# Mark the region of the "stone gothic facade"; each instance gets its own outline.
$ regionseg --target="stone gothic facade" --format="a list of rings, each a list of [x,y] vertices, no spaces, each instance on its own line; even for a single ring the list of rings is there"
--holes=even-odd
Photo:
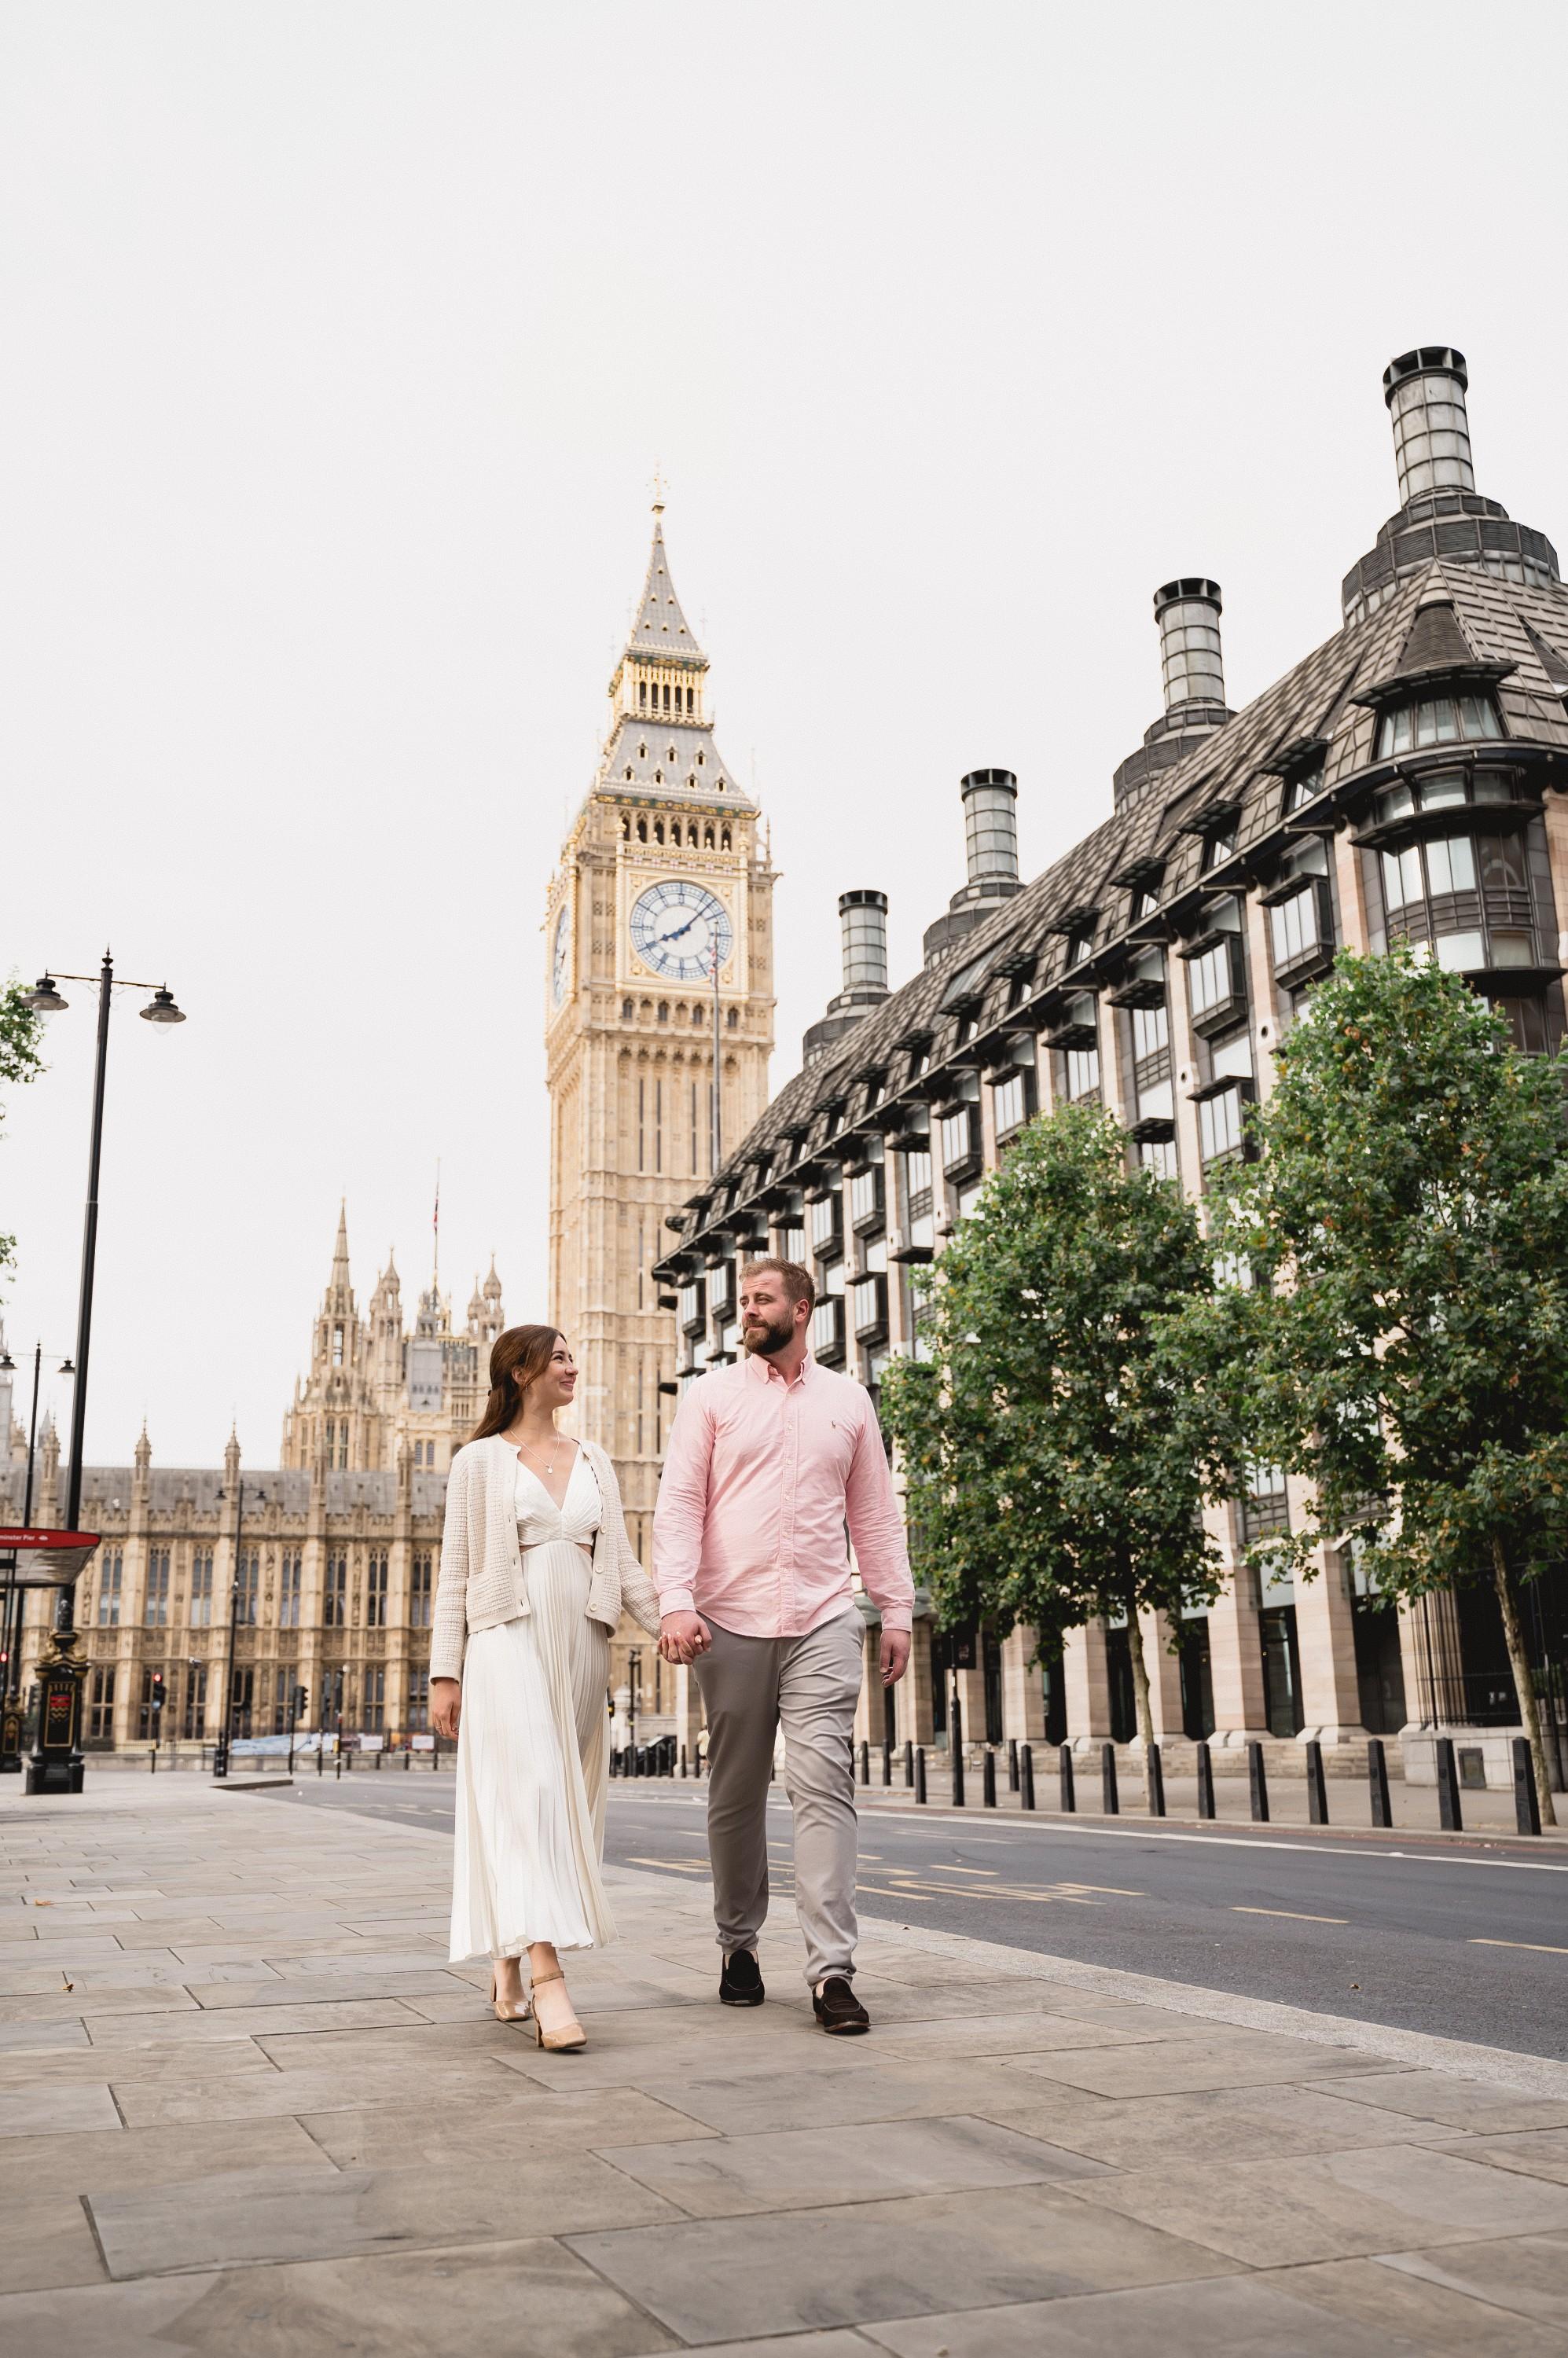
[[[129,1466],[85,1468],[81,1524],[104,1535],[77,1587],[76,1616],[87,1672],[82,1734],[89,1749],[150,1742],[162,1702],[160,1737],[184,1746],[213,1741],[222,1725],[226,1679],[232,1675],[236,1735],[284,1735],[293,1692],[306,1690],[302,1725],[392,1737],[427,1728],[429,1639],[449,1465],[484,1404],[490,1347],[505,1322],[496,1271],[475,1286],[460,1326],[436,1278],[419,1298],[412,1329],[405,1326],[398,1275],[390,1257],[362,1318],[351,1281],[346,1216],[341,1216],[328,1284],[312,1331],[309,1364],[286,1412],[278,1466],[252,1471],[232,1434],[222,1469],[158,1468],[145,1430]],[[64,1489],[58,1437],[51,1425],[39,1436],[32,1520],[48,1525],[62,1520]],[[0,1519],[19,1521],[26,1487],[26,1440],[7,1412],[0,1421],[10,1448],[0,1466]],[[53,1606],[53,1593],[29,1595],[21,1659],[25,1696]]]

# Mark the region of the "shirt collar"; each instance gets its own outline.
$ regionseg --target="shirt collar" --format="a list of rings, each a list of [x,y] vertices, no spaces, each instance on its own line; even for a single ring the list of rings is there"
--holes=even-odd
[[[772,1359],[762,1354],[746,1353],[747,1372],[752,1379],[767,1383],[777,1381],[783,1384],[784,1380]],[[809,1347],[789,1388],[806,1381],[809,1371],[814,1371],[816,1364]]]

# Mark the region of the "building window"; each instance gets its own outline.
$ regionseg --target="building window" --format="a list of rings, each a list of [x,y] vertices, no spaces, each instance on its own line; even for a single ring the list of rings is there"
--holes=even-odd
[[[867,1234],[880,1230],[884,1226],[884,1176],[882,1164],[873,1163],[853,1174],[850,1182],[850,1207],[852,1227],[857,1234]]]
[[[992,1102],[995,1133],[999,1144],[1011,1138],[1025,1125],[1033,1112],[1033,1074],[1027,1068],[1019,1067],[992,1087]]]
[[[412,1668],[408,1673],[406,1715],[407,1728],[414,1732],[425,1732],[428,1725],[428,1700],[429,1674],[427,1668]]]
[[[1098,1047],[1081,1047],[1065,1050],[1064,1056],[1065,1090],[1068,1099],[1075,1102],[1098,1098],[1101,1085]]]
[[[253,1551],[245,1553],[240,1559],[237,1576],[238,1593],[238,1622],[241,1627],[254,1628],[258,1625],[260,1596],[260,1554]]]
[[[956,1183],[980,1169],[982,1155],[979,1106],[964,1103],[941,1117],[938,1126],[939,1143],[945,1174]]]
[[[123,1578],[123,1552],[117,1548],[103,1554],[101,1563],[97,1619],[99,1627],[119,1627],[120,1620]]]
[[[297,1551],[286,1551],[282,1559],[279,1592],[279,1628],[297,1628],[300,1624],[302,1574],[302,1554]]]
[[[205,1732],[207,1683],[208,1672],[205,1663],[188,1664],[181,1734],[187,1742],[200,1741]]]
[[[1179,1173],[1174,1139],[1155,1139],[1140,1141],[1138,1149],[1139,1166],[1162,1180],[1174,1181],[1179,1178]]]
[[[1201,1157],[1206,1167],[1237,1158],[1242,1152],[1245,1141],[1242,1087],[1237,1082],[1201,1100],[1198,1108]]]
[[[1273,903],[1269,912],[1275,971],[1281,972],[1320,954],[1326,941],[1325,914],[1323,893],[1317,882],[1309,882],[1288,899]]]
[[[230,1689],[231,1724],[234,1736],[248,1740],[253,1736],[253,1719],[255,1671],[252,1665],[236,1665],[232,1668]]]
[[[372,1733],[384,1733],[385,1671],[384,1666],[367,1666],[363,1674],[362,1698],[361,1725],[362,1731]]]
[[[152,1550],[148,1552],[144,1607],[144,1626],[160,1628],[168,1626],[170,1574],[170,1552],[165,1548]]]
[[[433,1588],[431,1552],[417,1551],[413,1557],[411,1572],[409,1625],[412,1629],[431,1628]]]
[[[388,1558],[385,1551],[375,1551],[370,1555],[366,1584],[366,1628],[384,1629],[386,1623],[388,1580]]]
[[[857,1337],[862,1344],[869,1345],[885,1338],[888,1323],[888,1290],[885,1271],[866,1271],[853,1282],[849,1296]]]
[[[1190,1011],[1195,1021],[1229,1010],[1240,996],[1239,944],[1233,936],[1227,936],[1188,962]]]
[[[1501,739],[1503,732],[1496,704],[1488,696],[1463,695],[1430,698],[1385,713],[1379,725],[1377,752],[1379,760],[1406,752],[1454,741],[1482,741]]]
[[[1065,957],[1065,969],[1070,970],[1081,964],[1091,956],[1094,945],[1094,932],[1091,926],[1076,932],[1069,937]]]
[[[933,1163],[929,1151],[911,1150],[903,1154],[905,1214],[908,1247],[928,1252],[934,1249]]]
[[[348,1565],[346,1553],[333,1553],[328,1559],[323,1595],[323,1626],[330,1628],[347,1627]]]
[[[88,1742],[95,1746],[113,1745],[116,1674],[115,1665],[95,1665],[92,1673],[89,1701]]]
[[[736,1272],[733,1259],[714,1265],[708,1271],[708,1309],[714,1319],[721,1323],[732,1317],[736,1305]]]
[[[842,1249],[842,1192],[836,1185],[827,1194],[812,1202],[808,1209],[808,1223],[811,1249],[819,1256],[836,1254]]]
[[[829,1294],[822,1297],[815,1306],[811,1326],[811,1345],[816,1357],[826,1363],[839,1364],[844,1357],[844,1300],[842,1295]]]
[[[1219,827],[1206,837],[1203,865],[1206,871],[1215,868],[1234,855],[1236,840],[1234,824]]]
[[[344,1337],[344,1330],[341,1325],[336,1325],[332,1332],[331,1363],[334,1368],[341,1368],[343,1363]]]
[[[197,1550],[193,1557],[189,1597],[189,1623],[192,1628],[211,1627],[212,1616],[213,1573],[213,1555],[211,1550]]]
[[[1285,1475],[1280,1467],[1254,1465],[1248,1468],[1246,1489],[1238,1508],[1242,1546],[1247,1547],[1260,1540],[1290,1530]]]

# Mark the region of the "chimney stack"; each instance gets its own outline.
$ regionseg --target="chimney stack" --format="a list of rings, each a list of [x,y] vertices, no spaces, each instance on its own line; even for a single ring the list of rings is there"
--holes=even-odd
[[[1008,889],[1016,890],[1020,880],[1016,819],[1017,782],[1012,772],[996,768],[973,771],[962,778],[960,790],[965,814],[967,867],[969,886],[1003,898]]]
[[[1384,395],[1391,417],[1401,506],[1439,491],[1475,492],[1476,486],[1465,402],[1467,371],[1464,355],[1451,347],[1420,347],[1395,359],[1383,373]]]
[[[888,990],[887,894],[875,889],[860,889],[840,894],[838,903],[841,928],[843,999],[887,996]]]
[[[1450,346],[1421,346],[1394,359],[1383,373],[1384,396],[1392,423],[1400,507],[1379,530],[1376,544],[1344,579],[1341,605],[1346,623],[1358,623],[1378,610],[1434,561],[1474,568],[1508,581],[1552,590],[1560,584],[1556,552],[1542,532],[1514,522],[1500,503],[1476,492],[1466,407],[1468,374],[1465,355]]]
[[[1185,577],[1166,583],[1154,593],[1153,606],[1161,639],[1161,656],[1165,711],[1168,716],[1191,704],[1206,704],[1225,708],[1225,688],[1219,622],[1222,610],[1219,585],[1206,578]]]
[[[998,767],[967,773],[959,785],[965,817],[967,882],[950,900],[948,911],[927,928],[924,936],[924,963],[929,967],[937,961],[996,906],[1022,890],[1016,827],[1017,781],[1013,773]]]
[[[888,995],[887,895],[879,890],[865,888],[848,892],[839,896],[842,958],[842,990],[829,1002],[824,1017],[808,1028],[802,1044],[805,1061],[809,1065]]]

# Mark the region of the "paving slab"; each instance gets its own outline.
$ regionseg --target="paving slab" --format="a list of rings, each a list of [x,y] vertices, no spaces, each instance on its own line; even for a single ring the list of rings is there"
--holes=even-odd
[[[0,1803],[0,2193],[9,2234],[0,2305],[5,2347],[45,2341],[58,2358],[396,2358],[447,2348],[486,2358],[647,2358],[690,2346],[714,2358],[1005,2358],[1015,2350],[1174,2358],[1362,2358],[1415,2351],[1536,2358],[1568,2347],[1568,2069],[914,1928],[872,1927],[859,1982],[877,2024],[871,2039],[827,2041],[814,2025],[787,1903],[762,1942],[770,2002],[755,2013],[719,2008],[708,1899],[686,1880],[610,1868],[622,1942],[568,1964],[589,2050],[551,2057],[487,2008],[487,1966],[444,1956],[450,1838],[424,1827],[226,1793],[190,1777],[61,1803]]]
[[[0,2300],[0,2341],[6,2348],[46,2350],[72,2358],[427,2358],[448,2350],[467,2358],[658,2358],[679,2343],[556,2241],[528,2240],[450,2251],[379,2253],[373,2257],[200,2273]]]
[[[569,2245],[686,2341],[697,2342],[862,2322],[902,2314],[993,2306],[1141,2283],[1166,2286],[1195,2277],[1231,2272],[1236,2264],[1175,2237],[1095,2209],[1055,2189],[1033,2186],[812,2209],[571,2237]]]

